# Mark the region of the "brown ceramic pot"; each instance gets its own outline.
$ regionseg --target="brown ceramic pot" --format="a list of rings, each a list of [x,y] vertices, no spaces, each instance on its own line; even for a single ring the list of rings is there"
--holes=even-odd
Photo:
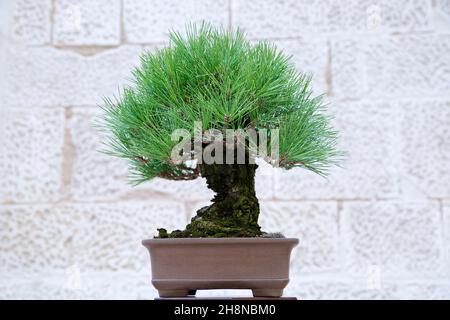
[[[292,238],[183,238],[178,239],[153,239],[141,241],[150,253],[152,272],[152,283],[159,293],[160,297],[182,297],[197,289],[251,289],[255,297],[267,296],[272,297],[280,297],[289,280],[289,268],[291,251],[298,243],[298,239]]]

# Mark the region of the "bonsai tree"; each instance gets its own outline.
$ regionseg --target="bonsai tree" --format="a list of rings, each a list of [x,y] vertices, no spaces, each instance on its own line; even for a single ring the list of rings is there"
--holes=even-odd
[[[325,176],[330,166],[338,162],[341,153],[335,149],[337,136],[329,124],[330,117],[325,115],[322,96],[313,96],[310,87],[312,77],[297,72],[291,59],[267,42],[250,43],[240,31],[226,31],[203,24],[188,27],[184,35],[173,31],[170,35],[170,44],[165,48],[141,56],[141,65],[134,70],[134,86],[125,88],[120,98],[107,99],[102,126],[109,134],[108,143],[108,153],[129,160],[133,182],[140,183],[157,177],[173,180],[190,180],[202,177],[206,179],[208,187],[216,193],[211,205],[200,209],[183,231],[177,230],[169,233],[163,228],[159,229],[159,237],[255,237],[265,235],[258,224],[259,204],[255,192],[255,173],[257,166],[252,160],[256,157],[261,157],[270,164],[289,170],[295,167],[304,168]],[[231,129],[238,132],[252,130],[258,134],[264,132],[267,138],[243,139],[237,133],[231,141],[224,138]],[[235,160],[231,162],[206,161],[205,152],[210,156]],[[255,146],[263,147],[264,140],[272,142],[268,145],[264,154],[252,152]],[[173,138],[173,133],[181,129],[186,133],[182,140]],[[239,147],[245,151],[239,155]],[[174,154],[180,158],[174,160]]]

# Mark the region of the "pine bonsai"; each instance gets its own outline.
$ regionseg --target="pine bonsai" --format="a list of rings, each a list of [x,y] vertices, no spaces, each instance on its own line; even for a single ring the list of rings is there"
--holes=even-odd
[[[159,229],[159,237],[255,237],[264,234],[258,224],[259,204],[255,192],[255,173],[257,166],[253,160],[255,156],[260,156],[273,165],[286,169],[301,167],[325,176],[330,167],[338,162],[341,153],[335,149],[337,136],[329,124],[330,117],[325,115],[322,96],[313,96],[310,88],[311,78],[305,74],[297,73],[291,59],[267,42],[249,43],[240,31],[224,31],[205,24],[188,27],[184,35],[173,31],[170,35],[170,43],[166,48],[142,55],[140,66],[134,70],[134,86],[124,89],[122,97],[112,100],[107,98],[102,126],[110,135],[107,142],[109,154],[127,159],[130,164],[133,182],[140,183],[156,177],[174,180],[188,180],[204,177],[209,188],[216,192],[212,205],[200,209],[183,231],[177,230],[169,233],[164,229]],[[265,131],[268,140],[278,142],[267,146],[267,153],[255,155],[251,150],[265,143],[264,139],[241,139],[237,133],[231,141],[224,138],[230,129],[241,131],[251,129],[258,133]],[[229,157],[235,162],[202,161],[206,150],[213,156]],[[181,141],[174,139],[172,133],[178,129],[182,129],[190,135]],[[244,163],[238,161],[238,146],[244,149]],[[174,161],[174,150],[181,145],[183,150],[175,152],[179,159]],[[196,134],[210,133],[196,139]]]

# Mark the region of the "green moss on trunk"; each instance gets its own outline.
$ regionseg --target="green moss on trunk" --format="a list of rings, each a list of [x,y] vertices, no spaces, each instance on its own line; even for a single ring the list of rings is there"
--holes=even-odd
[[[200,165],[200,171],[202,176],[206,178],[208,187],[216,192],[212,205],[200,209],[183,231],[176,230],[171,233],[167,233],[166,229],[158,229],[160,238],[201,237],[253,237],[262,235],[260,226],[258,225],[259,209],[259,204],[255,192],[255,173],[257,168],[257,164],[213,164],[211,165]]]

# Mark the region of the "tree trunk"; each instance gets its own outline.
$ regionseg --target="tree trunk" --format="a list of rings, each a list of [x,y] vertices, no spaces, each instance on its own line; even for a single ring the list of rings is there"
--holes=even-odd
[[[159,229],[159,237],[253,237],[261,235],[262,233],[258,224],[259,208],[258,200],[255,193],[255,172],[257,168],[257,164],[213,164],[209,165],[201,164],[200,169],[201,175],[206,178],[208,187],[216,192],[212,205],[200,209],[195,216],[183,231],[176,230],[169,234],[163,229]]]

